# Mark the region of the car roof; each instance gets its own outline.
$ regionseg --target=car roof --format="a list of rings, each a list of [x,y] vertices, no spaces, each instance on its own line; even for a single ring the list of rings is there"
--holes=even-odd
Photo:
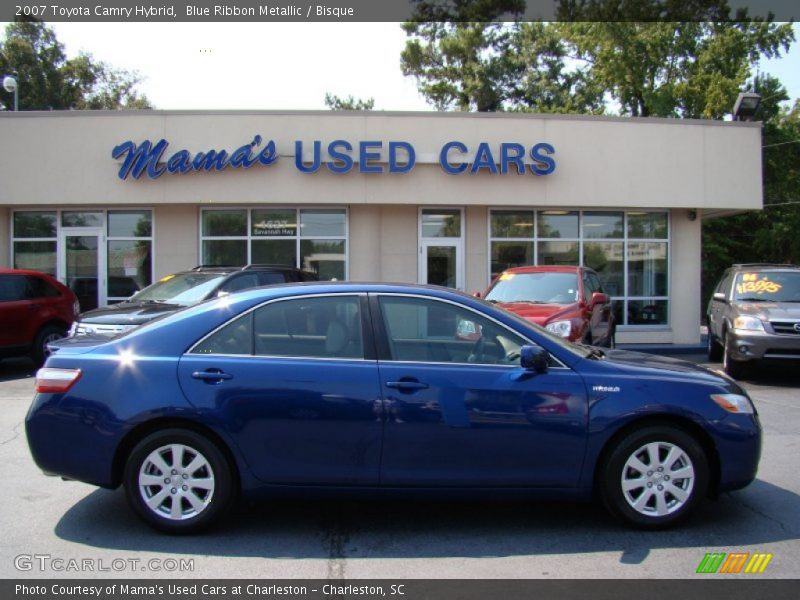
[[[536,266],[524,266],[505,269],[504,272],[511,273],[528,273],[551,272],[558,272],[577,273],[579,270],[587,268],[581,266],[567,265],[538,265]]]
[[[737,271],[744,270],[753,271],[770,270],[768,271],[781,270],[788,270],[788,271],[800,269],[800,266],[789,264],[765,263],[741,263],[730,266],[730,270]]]
[[[0,275],[14,274],[23,275],[43,276],[49,279],[56,280],[52,275],[39,271],[28,269],[22,269],[0,268]]]

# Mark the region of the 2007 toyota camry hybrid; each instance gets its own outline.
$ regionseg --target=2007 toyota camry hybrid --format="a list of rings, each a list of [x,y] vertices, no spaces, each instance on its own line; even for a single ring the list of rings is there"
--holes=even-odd
[[[131,506],[148,523],[167,532],[196,531],[217,519],[236,496],[294,490],[311,493],[323,490],[393,494],[411,490],[465,496],[472,492],[528,494],[531,498],[600,499],[612,514],[639,527],[663,527],[685,517],[708,496],[746,486],[754,479],[760,455],[761,431],[755,408],[744,390],[724,375],[678,360],[572,344],[484,301],[442,288],[386,284],[320,283],[260,288],[209,301],[110,339],[85,336],[60,341],[36,378],[36,394],[26,422],[30,450],[42,471],[108,488],[124,485]]]

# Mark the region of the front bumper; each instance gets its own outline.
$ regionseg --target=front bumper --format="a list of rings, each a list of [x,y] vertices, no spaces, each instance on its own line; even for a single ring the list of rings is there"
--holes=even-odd
[[[728,332],[731,357],[736,360],[744,361],[768,359],[783,360],[800,360],[800,335],[782,335],[761,331],[749,331],[733,329]]]

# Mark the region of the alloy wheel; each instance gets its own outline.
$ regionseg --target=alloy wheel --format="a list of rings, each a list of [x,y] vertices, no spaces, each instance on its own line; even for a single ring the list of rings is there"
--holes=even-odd
[[[678,511],[691,497],[694,486],[695,476],[694,466],[686,451],[671,442],[656,441],[647,443],[633,452],[626,461],[622,470],[621,485],[625,500],[639,514],[650,517],[662,517]]]

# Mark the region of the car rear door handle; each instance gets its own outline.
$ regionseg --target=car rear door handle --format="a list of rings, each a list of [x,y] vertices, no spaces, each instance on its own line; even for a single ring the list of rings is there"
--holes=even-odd
[[[196,379],[202,380],[208,383],[218,383],[224,380],[229,380],[233,378],[233,376],[218,369],[208,369],[205,371],[194,371],[191,376]]]
[[[409,391],[425,389],[429,388],[428,384],[413,380],[401,380],[399,381],[394,381],[386,382],[386,387],[396,389],[400,391]]]

